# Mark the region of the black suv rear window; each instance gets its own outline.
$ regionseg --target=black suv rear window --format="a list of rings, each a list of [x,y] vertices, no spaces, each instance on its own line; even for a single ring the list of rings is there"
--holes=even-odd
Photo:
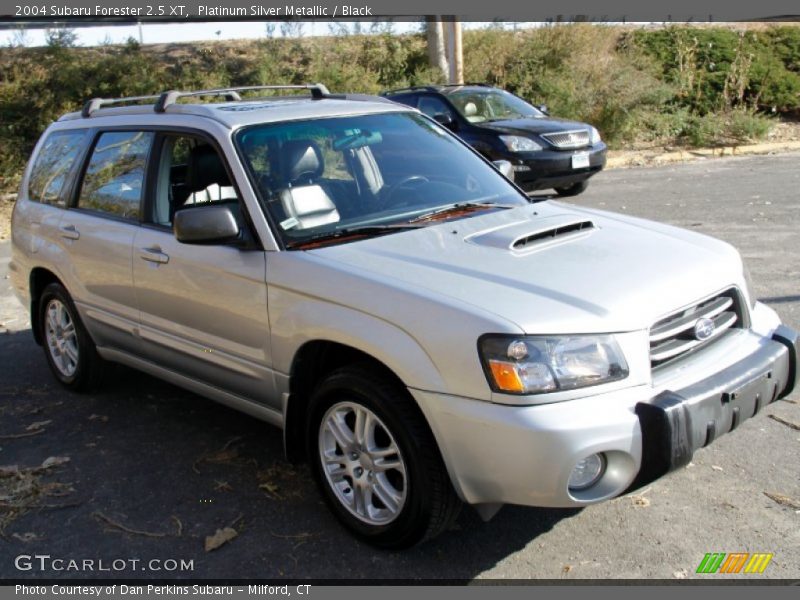
[[[60,206],[65,206],[64,188],[73,167],[80,156],[87,138],[87,132],[83,130],[54,132],[50,134],[45,141],[34,164],[28,183],[28,196],[31,201]]]

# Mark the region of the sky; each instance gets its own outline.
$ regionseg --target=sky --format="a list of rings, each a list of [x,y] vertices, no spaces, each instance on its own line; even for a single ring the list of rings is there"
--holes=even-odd
[[[141,35],[143,43],[149,44],[200,41],[205,40],[221,40],[262,38],[266,36],[266,21],[251,21],[229,22],[218,21],[216,22],[196,22],[184,24],[176,23],[165,24],[145,23],[141,24]],[[75,28],[78,38],[77,44],[81,46],[94,46],[106,43],[119,44],[125,43],[129,38],[140,39],[139,27],[135,24],[128,26]],[[329,22],[320,22],[304,21],[304,36],[330,35]],[[24,40],[26,46],[39,46],[45,44],[45,29],[30,29],[25,32]],[[1,30],[0,35],[0,46],[19,45],[19,38],[12,30]],[[403,33],[419,30],[420,24],[411,22],[395,22],[393,26],[393,33]],[[464,23],[465,29],[486,27],[490,23]],[[275,23],[275,35],[280,37],[280,23]],[[346,25],[352,29],[353,23],[337,21],[338,25]],[[529,27],[534,24],[518,23],[518,27]],[[365,30],[369,28],[371,23],[361,23]]]

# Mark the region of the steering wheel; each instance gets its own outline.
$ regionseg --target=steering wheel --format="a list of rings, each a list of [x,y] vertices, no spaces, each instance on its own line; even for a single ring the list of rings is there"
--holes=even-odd
[[[409,175],[391,185],[384,194],[383,202],[384,208],[389,208],[393,206],[406,206],[411,204],[410,202],[406,202],[399,205],[392,205],[391,200],[394,194],[400,189],[412,183],[416,186],[430,182],[429,178],[421,175]]]

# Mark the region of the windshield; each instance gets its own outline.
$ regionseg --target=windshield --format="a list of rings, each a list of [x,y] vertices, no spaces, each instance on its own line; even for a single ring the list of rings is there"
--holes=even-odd
[[[522,118],[540,118],[544,116],[542,112],[515,95],[502,90],[488,90],[461,90],[449,94],[448,98],[465,119],[473,123]]]
[[[270,214],[287,248],[302,248],[303,244],[317,240],[344,241],[348,232],[360,236],[390,234],[408,227],[426,226],[443,218],[462,218],[485,211],[526,205],[529,201],[498,172],[437,124],[419,114],[406,112],[331,118],[251,126],[239,132],[235,139],[266,209]]]

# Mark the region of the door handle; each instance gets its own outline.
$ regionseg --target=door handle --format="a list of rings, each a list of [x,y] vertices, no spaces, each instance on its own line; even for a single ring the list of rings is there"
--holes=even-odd
[[[80,238],[80,234],[76,228],[72,225],[59,226],[59,230],[61,237],[71,240],[77,240]]]
[[[159,264],[166,264],[169,260],[169,256],[161,251],[160,248],[154,247],[156,248],[144,248],[140,249],[140,258],[146,261]]]

